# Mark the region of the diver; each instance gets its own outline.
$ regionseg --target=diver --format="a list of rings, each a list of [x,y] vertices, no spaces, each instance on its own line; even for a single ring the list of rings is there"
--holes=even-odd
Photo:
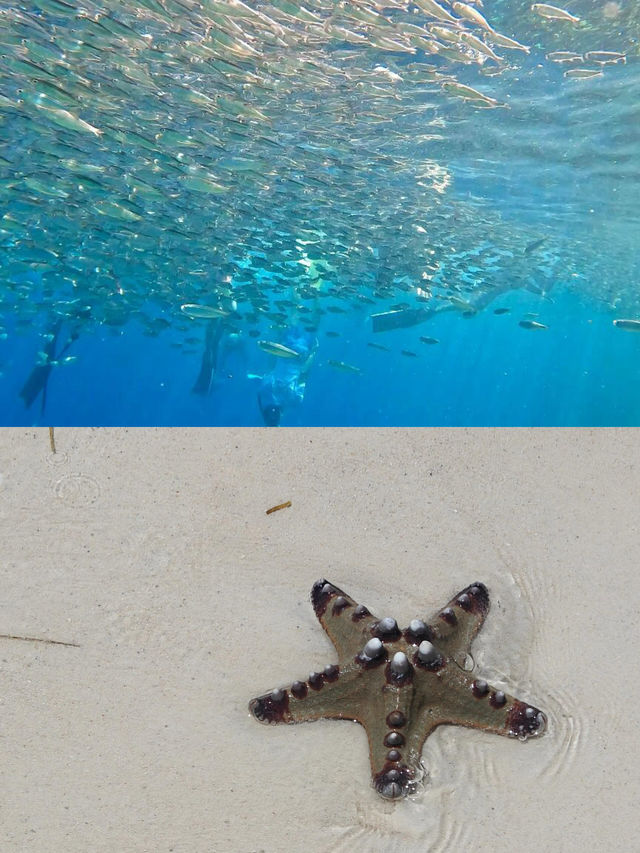
[[[71,360],[66,354],[74,342],[78,339],[80,332],[80,321],[87,319],[91,313],[91,307],[83,306],[73,311],[69,318],[73,323],[66,340],[56,355],[56,349],[65,320],[61,318],[57,319],[52,328],[47,334],[47,343],[39,354],[39,361],[32,370],[19,393],[27,409],[31,408],[38,396],[42,393],[40,414],[44,416],[47,398],[48,383],[52,367],[61,363],[65,357]]]
[[[226,372],[228,378],[232,378],[229,368],[234,358],[242,364],[246,358],[243,347],[243,341],[240,334],[232,327],[226,319],[221,317],[211,319],[207,325],[200,370],[192,389],[192,394],[207,395],[211,392],[214,381],[222,371]]]
[[[262,377],[257,399],[264,425],[270,427],[275,427],[280,425],[282,415],[284,410],[302,402],[305,394],[307,377],[318,347],[318,341],[315,335],[301,326],[297,325],[288,330],[282,343],[287,348],[297,353],[297,357],[277,358],[273,369]]]

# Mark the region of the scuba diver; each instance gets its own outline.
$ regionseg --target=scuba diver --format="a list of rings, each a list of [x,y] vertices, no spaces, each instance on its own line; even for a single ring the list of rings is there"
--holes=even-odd
[[[225,318],[212,318],[207,325],[200,370],[192,389],[192,393],[207,396],[212,390],[214,382],[223,371],[228,378],[232,378],[232,371],[234,364],[238,368],[238,362],[242,365],[246,358],[242,336],[229,324]]]
[[[262,378],[257,398],[264,425],[271,427],[279,426],[283,411],[293,405],[301,403],[304,398],[307,377],[318,346],[318,341],[315,335],[297,324],[288,330],[282,342],[282,348],[298,354],[284,358],[277,358],[273,369]]]
[[[47,335],[47,343],[39,354],[39,361],[32,370],[19,393],[27,409],[31,408],[38,396],[42,393],[40,414],[44,416],[47,398],[48,381],[53,367],[60,364],[65,360],[74,360],[66,355],[73,343],[78,339],[80,332],[80,323],[76,322],[72,327],[65,342],[56,355],[56,348],[66,318],[58,318]],[[74,311],[68,318],[74,321],[82,321],[90,316],[91,308],[83,306]]]

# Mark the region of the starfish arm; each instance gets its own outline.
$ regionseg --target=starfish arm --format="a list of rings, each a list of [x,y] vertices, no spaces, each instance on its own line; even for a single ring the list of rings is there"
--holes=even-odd
[[[313,586],[311,592],[311,601],[317,617],[336,648],[341,661],[351,661],[370,638],[379,620],[369,612],[367,608],[359,604],[343,591],[324,579],[319,579]]]
[[[416,714],[416,691],[412,683],[399,687],[383,686],[382,682],[373,699],[361,713],[359,719],[365,728],[368,737],[373,787],[386,799],[395,799],[415,792],[423,774],[420,758],[422,744],[428,732],[417,738],[414,734]]]
[[[425,741],[441,722],[432,712],[431,708],[423,708],[413,717],[410,724],[407,729],[406,734],[407,754],[414,757],[414,761],[419,761]]]
[[[462,590],[441,609],[428,620],[428,626],[437,645],[447,654],[457,658],[469,652],[471,644],[482,625],[489,609],[489,595],[486,586],[481,583],[474,583]]]
[[[452,724],[475,728],[505,736],[516,737],[523,740],[543,734],[546,726],[546,717],[540,710],[490,685],[482,679],[473,677],[459,668],[451,661],[442,675],[442,696],[428,709],[434,724]]]
[[[336,666],[329,666],[321,673],[312,673],[307,682],[293,682],[288,688],[280,688],[256,698],[249,703],[249,710],[257,720],[263,723],[295,723],[320,719],[358,719],[360,709],[367,701],[367,683],[361,671],[353,670],[343,672]]]

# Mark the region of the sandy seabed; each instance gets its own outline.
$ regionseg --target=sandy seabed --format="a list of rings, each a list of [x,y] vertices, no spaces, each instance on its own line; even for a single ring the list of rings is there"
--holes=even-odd
[[[633,430],[181,430],[59,429],[53,455],[46,429],[0,431],[0,529],[2,545],[0,612],[0,729],[4,785],[0,806],[0,851],[219,853],[481,851],[637,851],[637,816],[640,805],[640,740],[638,733],[640,634],[640,432]],[[323,575],[380,615],[393,615],[401,624],[430,614],[471,581],[484,581],[491,593],[491,611],[472,649],[478,672],[543,709],[550,719],[547,734],[526,744],[468,729],[441,726],[425,744],[426,788],[413,800],[387,804],[371,789],[365,732],[352,722],[323,721],[295,726],[260,726],[247,712],[249,698],[305,676],[337,658],[308,601],[311,584]],[[267,515],[264,510],[289,499],[292,507]],[[18,639],[22,636],[76,644],[66,645]]]

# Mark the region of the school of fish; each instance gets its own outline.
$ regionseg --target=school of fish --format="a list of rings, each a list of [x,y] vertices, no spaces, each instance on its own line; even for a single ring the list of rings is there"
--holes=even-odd
[[[201,321],[220,317],[272,355],[289,356],[277,333],[294,321],[330,334],[332,316],[412,310],[457,310],[470,317],[510,289],[526,288],[545,297],[559,276],[568,280],[584,261],[585,253],[549,228],[508,221],[484,198],[455,194],[454,171],[445,157],[448,136],[475,119],[498,125],[511,110],[510,85],[524,69],[558,69],[557,86],[585,86],[636,59],[629,42],[612,38],[619,25],[613,2],[596,22],[587,0],[572,0],[570,10],[543,4],[442,0],[139,0],[135,5],[108,0],[35,0],[0,8],[0,240],[2,251],[0,332],[10,314],[18,332],[43,315],[71,318],[77,325],[120,327],[135,319],[152,335],[171,327],[189,336]],[[543,328],[542,322],[522,320],[523,328]],[[337,370],[353,366],[333,360]]]

